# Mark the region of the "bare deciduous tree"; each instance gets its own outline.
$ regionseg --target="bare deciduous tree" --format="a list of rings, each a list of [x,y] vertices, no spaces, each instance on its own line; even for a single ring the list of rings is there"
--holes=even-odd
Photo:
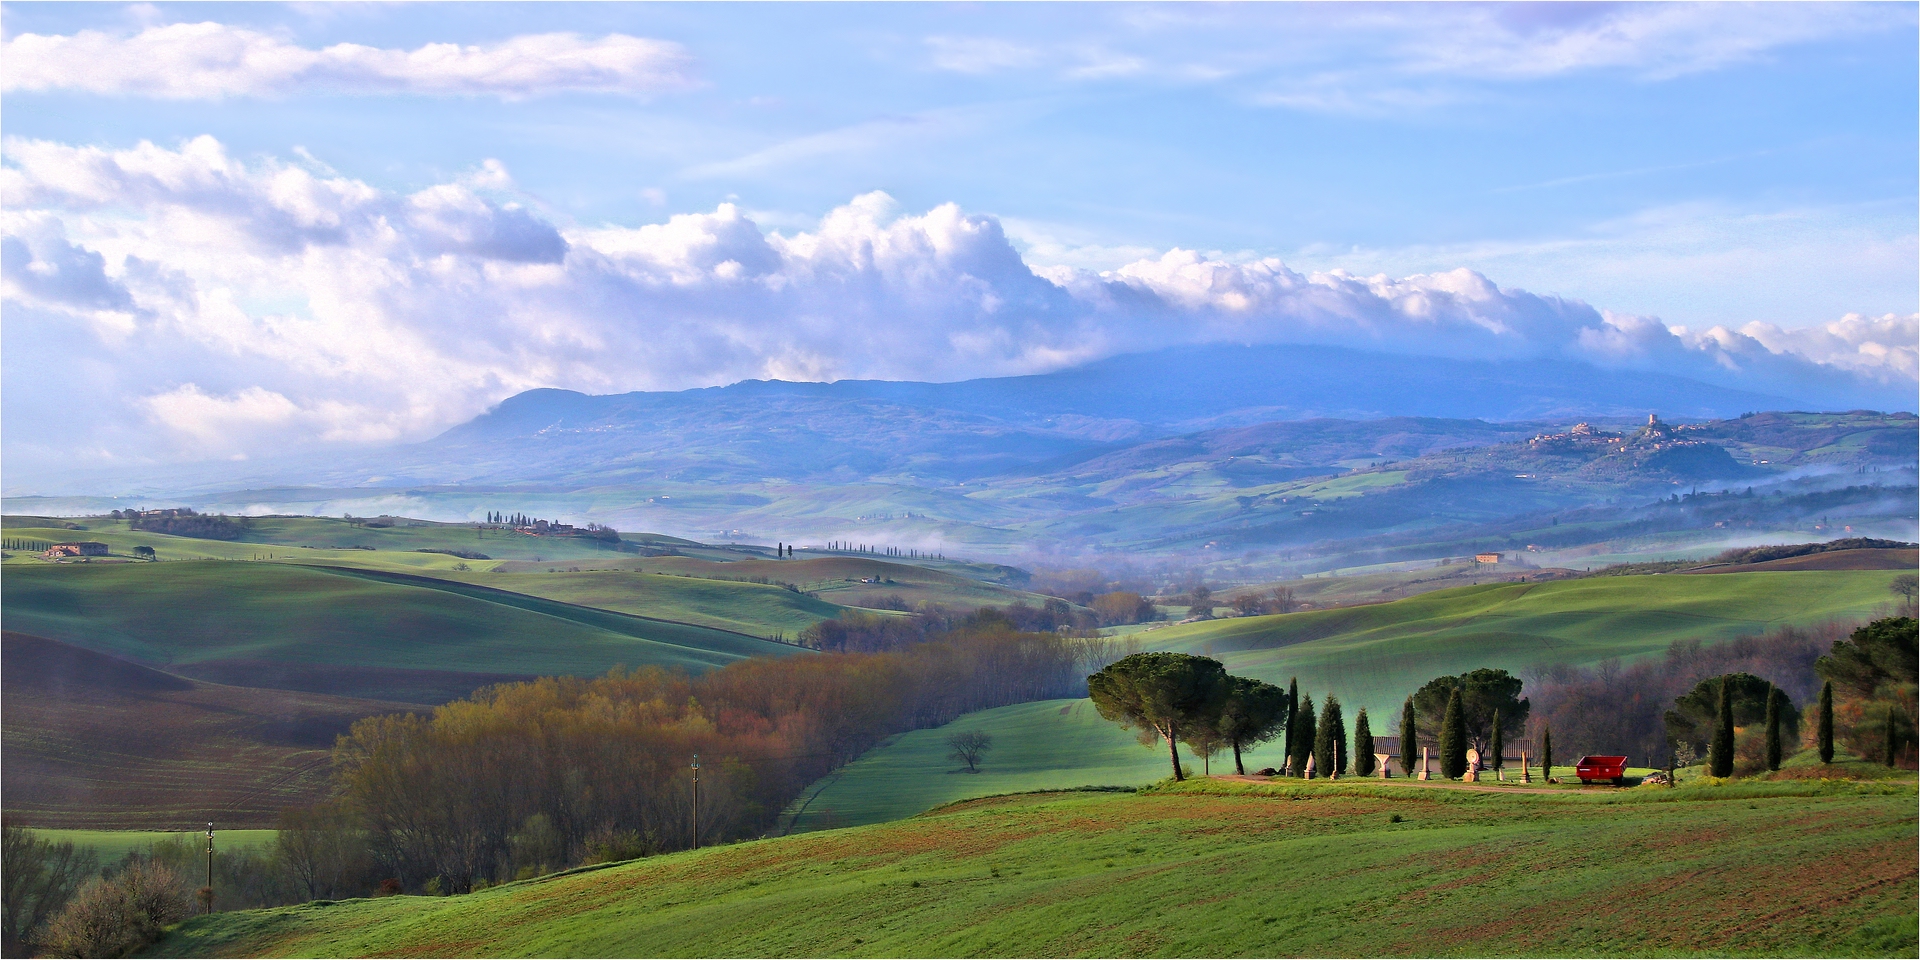
[[[993,747],[993,736],[982,731],[973,730],[958,732],[948,735],[945,741],[950,750],[949,758],[965,764],[969,773],[978,772],[978,767],[985,753]]]

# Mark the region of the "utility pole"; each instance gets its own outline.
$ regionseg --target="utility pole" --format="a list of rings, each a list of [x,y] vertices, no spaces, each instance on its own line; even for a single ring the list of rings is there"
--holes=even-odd
[[[692,795],[693,799],[692,814],[692,849],[697,850],[699,841],[698,818],[698,779],[699,763],[697,754],[693,756],[692,769]]]
[[[205,909],[207,913],[211,913],[214,900],[213,891],[214,830],[213,822],[208,822],[206,834],[207,842],[207,894],[205,902]]]

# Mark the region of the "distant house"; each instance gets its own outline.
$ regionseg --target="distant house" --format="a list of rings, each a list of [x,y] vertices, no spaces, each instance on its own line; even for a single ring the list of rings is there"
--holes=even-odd
[[[1497,552],[1487,552],[1475,554],[1475,562],[1483,564],[1496,564],[1500,563],[1503,555]]]
[[[45,559],[56,559],[66,557],[78,557],[107,556],[109,552],[108,546],[102,542],[85,541],[54,544],[41,555]]]

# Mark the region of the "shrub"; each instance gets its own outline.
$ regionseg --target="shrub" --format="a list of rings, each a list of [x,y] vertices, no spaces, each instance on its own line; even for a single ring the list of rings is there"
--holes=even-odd
[[[165,927],[186,917],[188,906],[181,877],[167,866],[134,861],[109,879],[96,879],[80,890],[49,926],[44,945],[57,954],[78,957],[121,956],[156,940]]]
[[[1129,591],[1116,591],[1094,597],[1089,605],[1102,625],[1111,626],[1147,622],[1158,618],[1158,614],[1151,602],[1137,593]]]
[[[77,848],[70,842],[52,843],[11,822],[5,822],[0,848],[0,879],[4,884],[4,913],[0,927],[0,950],[8,956],[23,956],[44,931],[44,925],[64,907],[87,875],[95,870],[96,856],[92,848]]]

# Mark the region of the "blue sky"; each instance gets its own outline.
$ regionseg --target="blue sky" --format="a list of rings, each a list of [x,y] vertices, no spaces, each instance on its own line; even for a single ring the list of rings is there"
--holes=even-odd
[[[115,422],[155,422],[174,445],[142,457],[245,455],[277,436],[368,442],[420,437],[525,387],[665,388],[767,375],[951,377],[1019,372],[1176,341],[1169,324],[1219,338],[1400,344],[1388,317],[1454,316],[1458,336],[1423,325],[1411,340],[1436,352],[1570,355],[1694,375],[1816,376],[1839,369],[1911,392],[1920,249],[1916,244],[1917,40],[1914,5],[1327,5],[503,4],[5,4],[5,118],[11,326],[5,331],[9,451],[36,374],[49,355],[82,356],[120,385],[120,405],[94,429],[108,454]],[[940,344],[862,343],[831,334],[836,297],[855,297],[846,317],[917,316]],[[427,384],[385,385],[355,336],[425,367]],[[818,278],[866,268],[858,246],[885,235],[875,282],[822,289]],[[425,204],[437,212],[396,247],[379,226]],[[1414,283],[1340,291],[1326,271]],[[287,201],[288,170],[329,185],[313,196]],[[1350,300],[1302,306],[1293,290],[1318,283]],[[1580,310],[1511,300],[1514,290],[1580,301]],[[131,370],[130,354],[171,359],[165,375]],[[682,333],[694,321],[733,326],[708,342]],[[80,186],[60,178],[94,161],[112,168]],[[1121,287],[1154,300],[1145,313],[1122,306]],[[559,303],[598,303],[597,321]],[[411,57],[432,43],[470,49]],[[751,297],[725,285],[760,278]],[[776,238],[763,251],[742,230]]]

